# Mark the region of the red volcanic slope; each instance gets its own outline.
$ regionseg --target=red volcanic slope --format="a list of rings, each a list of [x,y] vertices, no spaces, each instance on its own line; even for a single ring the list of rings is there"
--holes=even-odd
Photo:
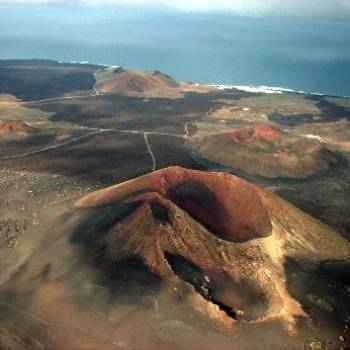
[[[7,135],[22,134],[26,134],[32,131],[33,129],[32,127],[25,123],[21,121],[17,120],[10,120],[6,121],[0,121],[0,135]]]
[[[140,202],[155,201],[168,208],[172,202],[187,212],[195,219],[223,239],[234,242],[240,242],[269,235],[272,229],[269,213],[263,203],[255,186],[237,177],[222,173],[213,173],[191,170],[178,167],[170,167],[141,177],[88,195],[76,203],[77,208],[101,206],[120,201],[133,202]]]
[[[130,70],[118,69],[115,73],[114,78],[109,80],[104,81],[99,84],[99,89],[108,91],[112,91],[116,93],[128,94],[137,95],[147,92],[151,91],[173,89],[178,88],[179,84],[173,79],[169,76],[158,71],[142,72]]]
[[[79,200],[75,205],[79,209],[107,206],[108,217],[115,215],[115,220],[102,231],[99,224],[90,234],[97,236],[93,246],[98,254],[112,262],[121,262],[131,257],[139,257],[151,271],[169,283],[172,297],[185,299],[188,306],[225,326],[232,327],[237,323],[220,305],[232,310],[242,310],[240,319],[249,322],[257,322],[281,319],[285,321],[287,326],[293,326],[297,316],[306,316],[300,305],[289,293],[287,284],[288,278],[285,267],[287,259],[292,258],[308,267],[312,260],[312,267],[316,262],[346,259],[350,256],[350,244],[336,233],[282,200],[237,177],[227,174],[196,171],[174,166],[90,194]],[[193,273],[179,269],[176,262],[171,260],[180,257],[182,269],[192,264],[207,277],[211,284],[210,290],[196,287],[193,282]],[[102,210],[85,211],[87,216],[100,223],[98,215]]]
[[[255,126],[241,128],[227,135],[230,138],[237,142],[242,143],[265,142],[265,143],[274,144],[279,140],[281,134],[281,130],[279,128],[272,126],[257,125]]]

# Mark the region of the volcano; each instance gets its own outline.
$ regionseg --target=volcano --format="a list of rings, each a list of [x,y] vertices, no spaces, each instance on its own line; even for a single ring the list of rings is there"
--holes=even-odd
[[[305,315],[301,305],[290,295],[286,283],[286,273],[284,265],[291,258],[303,265],[316,265],[329,260],[341,261],[350,257],[350,244],[338,234],[279,198],[237,177],[228,174],[197,171],[176,167],[170,167],[87,195],[75,203],[75,208],[95,218],[99,224],[95,227],[89,225],[89,236],[93,238],[92,249],[110,262],[122,262],[137,258],[166,285],[188,295],[188,302],[192,308],[226,327],[234,327],[239,321],[260,322],[278,318],[290,326],[297,317]],[[104,226],[101,211],[109,211],[108,217],[112,224]]]
[[[215,163],[241,170],[248,174],[258,176],[269,178],[303,178],[327,171],[337,163],[337,158],[335,154],[324,146],[320,140],[292,134],[273,126],[258,125],[254,126],[244,127],[225,134],[210,136],[199,142],[194,147],[200,156]]]
[[[334,350],[341,347],[340,333],[346,340],[344,326],[350,312],[345,281],[349,276],[350,243],[338,233],[276,196],[240,178],[224,173],[200,171],[176,167],[169,167],[88,194],[78,199],[70,199],[35,215],[41,224],[19,239],[11,261],[4,266],[0,291],[0,349],[175,349],[224,349],[312,349],[308,345],[332,344]]]
[[[186,91],[206,92],[214,90],[211,88],[185,82],[178,82],[170,76],[159,71],[141,71],[126,69],[120,68],[115,69],[112,75],[110,74],[106,77],[97,80],[96,88],[102,93],[114,94],[138,97],[169,97],[171,98],[182,97]]]

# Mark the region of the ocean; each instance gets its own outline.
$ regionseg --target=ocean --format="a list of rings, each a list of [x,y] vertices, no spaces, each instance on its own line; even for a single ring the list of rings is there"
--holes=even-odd
[[[296,90],[350,97],[350,23],[345,21],[333,21],[305,19],[236,17],[231,15],[205,14],[187,14],[162,11],[145,11],[110,8],[75,6],[22,6],[0,5],[0,59],[17,58],[45,58],[68,62],[75,61],[86,61],[110,65],[119,65],[130,68],[164,71],[177,79],[209,84],[277,86]]]

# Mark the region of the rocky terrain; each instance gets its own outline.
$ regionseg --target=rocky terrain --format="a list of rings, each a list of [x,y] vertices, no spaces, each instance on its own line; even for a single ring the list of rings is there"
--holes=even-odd
[[[83,90],[89,90],[93,89],[94,81],[93,73],[101,66],[87,64],[69,63],[60,63],[56,61],[48,60],[32,59],[34,60],[0,60],[0,94],[9,94],[14,95],[19,99],[27,101],[36,100],[54,97],[61,95]]]

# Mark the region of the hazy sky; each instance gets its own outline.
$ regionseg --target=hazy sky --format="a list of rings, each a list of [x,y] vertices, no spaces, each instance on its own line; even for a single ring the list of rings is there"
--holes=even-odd
[[[58,4],[71,5],[84,4],[102,6],[111,6],[133,8],[161,8],[180,11],[191,12],[204,12],[215,13],[226,12],[238,15],[260,16],[273,15],[281,16],[304,17],[334,19],[350,20],[350,0],[0,0],[0,4]]]

